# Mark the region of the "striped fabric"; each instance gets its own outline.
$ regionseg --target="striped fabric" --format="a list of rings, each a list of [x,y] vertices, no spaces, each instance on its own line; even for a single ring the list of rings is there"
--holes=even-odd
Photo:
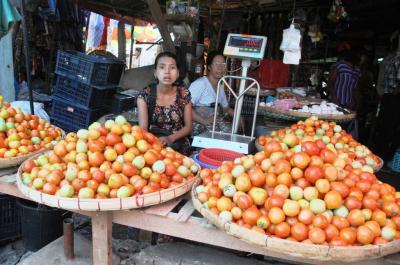
[[[398,94],[400,93],[400,54],[396,54],[389,58],[388,57],[388,61],[384,66],[384,77],[385,93],[389,93]]]
[[[357,69],[355,69],[343,62],[338,62],[335,66],[337,73],[337,77],[335,81],[335,91],[336,97],[340,106],[348,108],[348,107],[352,108],[354,104],[353,100],[355,95],[359,77],[361,72]]]

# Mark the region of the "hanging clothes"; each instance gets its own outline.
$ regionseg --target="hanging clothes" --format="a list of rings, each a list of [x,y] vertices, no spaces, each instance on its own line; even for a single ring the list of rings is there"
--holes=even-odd
[[[95,13],[91,13],[90,16],[88,30],[87,45],[86,49],[88,50],[92,50],[100,46],[105,26],[103,16],[100,15]]]
[[[260,80],[260,86],[265,89],[275,89],[279,87],[284,87],[288,86],[289,76],[289,65],[283,63],[282,60],[277,60],[265,59],[261,61],[260,66],[258,72],[258,76],[259,76],[258,80]]]

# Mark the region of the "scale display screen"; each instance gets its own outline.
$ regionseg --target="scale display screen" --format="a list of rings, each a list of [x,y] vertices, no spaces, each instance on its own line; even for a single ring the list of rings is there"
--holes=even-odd
[[[263,59],[265,49],[267,41],[267,37],[263,36],[248,35],[238,34],[229,34],[225,46],[224,51],[224,55],[226,56],[245,59],[254,59],[258,60]]]
[[[262,39],[258,38],[250,38],[238,36],[233,36],[229,41],[229,46],[237,47],[238,48],[243,50],[244,51],[252,52],[255,51],[259,52],[261,48],[263,41]]]

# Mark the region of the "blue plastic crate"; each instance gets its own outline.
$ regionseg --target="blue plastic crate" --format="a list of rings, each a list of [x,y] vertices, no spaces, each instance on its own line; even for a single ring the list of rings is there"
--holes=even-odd
[[[21,222],[19,212],[16,205],[16,199],[15,197],[3,194],[0,194],[0,241],[3,241],[17,238],[21,236]]]
[[[244,94],[243,99],[241,115],[246,115],[246,116],[250,115],[254,115],[254,109],[256,100],[256,96],[248,95]],[[261,102],[265,102],[266,98],[266,96],[259,96],[259,103]],[[235,101],[233,97],[230,105],[233,109],[235,106]]]
[[[99,108],[90,108],[75,104],[66,100],[57,97],[53,97],[51,116],[51,120],[53,124],[61,128],[67,132],[76,131],[82,128],[87,128],[91,123],[95,121],[102,116],[107,112],[107,107]]]
[[[400,172],[400,149],[398,149],[395,153],[393,159],[390,164],[391,169],[396,172]]]
[[[73,80],[63,76],[58,76],[55,88],[53,94],[60,98],[66,99],[77,104],[84,106],[93,108],[96,107],[103,107],[109,105],[115,93],[117,88],[115,85],[101,86],[90,86],[86,84]]]
[[[101,85],[118,84],[125,66],[124,62],[119,60],[106,58],[102,56],[89,55],[79,52],[58,50],[56,68],[55,70],[56,74],[61,75],[88,85]]]

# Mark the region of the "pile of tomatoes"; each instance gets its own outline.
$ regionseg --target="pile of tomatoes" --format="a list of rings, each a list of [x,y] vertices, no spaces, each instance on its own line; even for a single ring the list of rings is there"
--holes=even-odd
[[[97,198],[120,198],[129,197],[138,194],[145,194],[155,192],[178,185],[193,178],[199,169],[193,160],[169,148],[164,148],[158,139],[152,134],[143,130],[138,126],[131,126],[123,116],[119,116],[114,120],[109,120],[104,124],[95,122],[86,129],[82,129],[75,133],[68,133],[65,138],[57,143],[52,150],[36,159],[27,160],[22,166],[22,179],[23,183],[44,193],[62,197]]]
[[[300,121],[289,128],[281,129],[273,132],[269,135],[265,135],[258,138],[258,143],[264,147],[268,141],[276,140],[294,150],[299,150],[304,148],[304,142],[316,142],[319,146],[324,146],[333,151],[340,153],[347,153],[352,160],[352,166],[356,168],[361,168],[365,165],[369,165],[375,167],[381,163],[380,159],[375,155],[365,146],[353,139],[351,134],[349,134],[334,122],[331,122],[319,120],[315,117],[312,117],[304,121]]]
[[[19,108],[12,107],[8,102],[4,101],[0,97],[0,158],[11,158],[31,153],[40,150],[40,149],[49,147],[62,137],[62,132],[60,129],[53,126],[49,123],[35,115],[27,114],[23,113]]]
[[[266,142],[264,151],[239,158],[234,161],[225,162],[217,169],[203,169],[200,173],[202,184],[196,187],[197,198],[202,204],[223,219],[264,234],[299,242],[337,246],[352,246],[372,244],[382,244],[400,238],[400,194],[391,185],[380,182],[373,173],[372,168],[367,165],[357,168],[353,167],[354,157],[348,152],[340,152],[317,140],[310,140],[306,136],[291,145],[301,144],[302,148],[298,150],[290,149],[286,143],[272,139]],[[322,124],[329,124],[321,121]]]

